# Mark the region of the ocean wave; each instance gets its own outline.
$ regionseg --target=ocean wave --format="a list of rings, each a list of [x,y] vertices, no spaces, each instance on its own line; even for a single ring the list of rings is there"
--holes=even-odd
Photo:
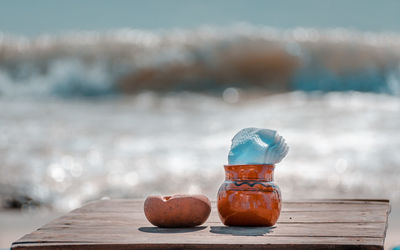
[[[312,91],[346,91],[350,90],[400,95],[400,34],[360,32],[342,29],[322,30],[301,28],[286,30],[246,25],[238,25],[226,28],[205,27],[194,30],[171,30],[154,32],[126,29],[103,32],[72,32],[60,35],[44,35],[34,38],[21,37],[0,33],[0,96],[10,97],[23,96],[98,96],[135,93],[147,90],[164,92],[169,91],[191,91],[215,93],[230,87],[261,90],[271,92],[283,92],[295,90]]]

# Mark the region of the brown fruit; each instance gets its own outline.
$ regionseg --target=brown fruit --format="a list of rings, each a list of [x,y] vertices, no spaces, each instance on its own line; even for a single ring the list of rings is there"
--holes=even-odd
[[[174,195],[170,196],[151,196],[147,197],[144,203],[144,212],[146,217],[149,221],[152,224],[159,227],[192,227],[203,224],[207,219],[211,211],[211,204],[208,198],[203,195]]]

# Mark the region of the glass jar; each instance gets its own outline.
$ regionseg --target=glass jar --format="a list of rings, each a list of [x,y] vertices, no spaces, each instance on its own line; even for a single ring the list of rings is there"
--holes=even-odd
[[[274,165],[225,165],[225,180],[222,184],[218,192],[218,210],[221,221],[228,226],[271,226],[275,224],[279,217],[281,208],[281,194],[278,186],[273,183]]]

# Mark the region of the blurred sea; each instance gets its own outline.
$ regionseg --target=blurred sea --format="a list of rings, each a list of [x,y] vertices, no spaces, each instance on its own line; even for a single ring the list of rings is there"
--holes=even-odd
[[[400,34],[360,32],[342,29],[320,30],[301,28],[287,30],[246,25],[238,25],[226,28],[205,27],[194,30],[171,30],[156,32],[124,29],[105,32],[72,32],[57,36],[45,35],[34,38],[19,37],[0,33],[0,200],[4,207],[28,207],[38,205],[69,210],[89,200],[107,197],[121,197],[140,198],[150,194],[191,193],[203,192],[213,200],[224,177],[223,166],[226,162],[232,136],[242,128],[251,126],[275,129],[286,139],[290,149],[288,156],[276,167],[276,181],[281,188],[284,199],[341,197],[364,198],[387,198],[400,201],[400,154],[400,41]]]

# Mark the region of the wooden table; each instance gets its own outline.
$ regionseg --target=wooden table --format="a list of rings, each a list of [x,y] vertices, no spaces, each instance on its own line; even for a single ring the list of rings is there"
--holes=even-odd
[[[276,226],[251,228],[239,227],[226,227],[220,222],[214,202],[211,215],[207,222],[200,227],[176,229],[165,229],[152,226],[146,219],[143,212],[143,200],[103,200],[90,203],[63,216],[49,223],[16,241],[12,245],[12,249],[69,249],[73,247],[84,249],[226,249],[351,249],[383,249],[388,215],[390,209],[389,200],[320,200],[284,202],[280,218]]]

